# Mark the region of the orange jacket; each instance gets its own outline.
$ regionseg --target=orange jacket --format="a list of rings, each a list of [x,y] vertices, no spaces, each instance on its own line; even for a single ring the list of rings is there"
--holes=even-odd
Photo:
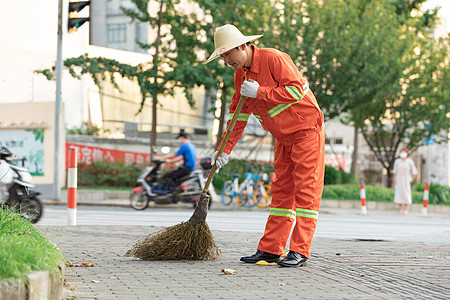
[[[232,98],[232,102],[229,108],[230,117],[227,123],[228,127],[240,98],[240,90],[246,73],[247,79],[252,79],[260,84],[256,98],[247,98],[224,150],[229,155],[242,135],[251,113],[259,120],[263,128],[268,131],[278,140],[283,142],[295,139],[297,132],[313,128],[317,125],[321,126],[323,122],[323,115],[312,92],[310,91],[307,83],[287,54],[274,49],[264,48],[258,48],[252,44],[253,52],[252,66],[249,70],[242,68],[236,71],[234,76],[235,92]]]

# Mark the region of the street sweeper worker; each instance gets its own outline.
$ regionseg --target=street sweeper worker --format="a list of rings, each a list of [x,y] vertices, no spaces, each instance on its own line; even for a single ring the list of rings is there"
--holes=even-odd
[[[180,148],[176,152],[162,156],[161,155],[161,159],[169,159],[178,158],[183,160],[183,165],[172,171],[166,173],[163,177],[168,186],[169,191],[173,191],[179,188],[179,179],[188,175],[194,170],[195,170],[197,158],[197,150],[194,144],[190,141],[186,132],[181,128],[180,131],[176,138],[180,144]],[[176,161],[176,159],[172,161]]]
[[[241,110],[237,121],[221,156],[216,158],[218,150],[212,156],[212,162],[218,170],[228,162],[228,156],[242,135],[250,114],[254,114],[264,129],[270,132],[276,139],[274,163],[275,178],[272,183],[272,202],[264,233],[254,254],[243,257],[239,260],[249,263],[255,263],[261,260],[268,262],[275,262],[284,267],[305,266],[310,254],[310,249],[317,222],[324,180],[324,135],[323,114],[318,105],[316,100],[305,79],[300,73],[291,59],[287,54],[274,49],[257,47],[249,44],[263,35],[244,36],[234,25],[225,25],[216,29],[214,37],[215,50],[204,64],[220,57],[235,70],[234,78],[235,90],[229,110],[230,120],[242,95],[247,97]],[[281,259],[289,237],[292,229],[288,255]]]

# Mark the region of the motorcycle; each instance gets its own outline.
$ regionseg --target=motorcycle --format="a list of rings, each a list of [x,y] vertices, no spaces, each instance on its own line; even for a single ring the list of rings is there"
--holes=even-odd
[[[27,219],[32,223],[38,222],[42,215],[43,209],[42,202],[38,199],[39,192],[34,191],[35,186],[32,183],[32,177],[28,169],[19,166],[15,164],[15,161],[22,160],[22,164],[24,159],[15,159],[13,154],[5,147],[0,148],[0,203],[3,208],[9,209],[13,209],[19,213],[23,218]]]
[[[187,203],[191,203],[195,209],[201,196],[203,187],[205,184],[207,176],[205,176],[211,169],[211,158],[202,158],[200,163],[201,169],[197,169],[191,172],[190,174],[179,179],[180,185],[178,190],[170,191],[166,183],[160,183],[161,179],[161,165],[166,161],[156,159],[152,160],[152,165],[145,168],[137,180],[138,186],[133,189],[130,198],[131,207],[137,210],[142,210],[148,207],[149,203],[153,202],[157,204],[175,204],[179,202]],[[210,196],[215,193],[211,184],[207,193]],[[211,201],[209,201],[209,208],[211,205]]]

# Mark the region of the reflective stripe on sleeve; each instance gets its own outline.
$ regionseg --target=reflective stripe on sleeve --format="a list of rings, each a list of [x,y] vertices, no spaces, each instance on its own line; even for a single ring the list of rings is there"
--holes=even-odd
[[[240,113],[237,119],[237,121],[243,121],[248,122],[249,114],[247,113]],[[231,113],[229,116],[228,120],[231,120],[234,114],[235,113]]]
[[[254,115],[256,118],[257,119],[261,122],[263,122],[262,118],[260,118],[262,117],[258,115]]]
[[[270,211],[269,216],[275,216],[288,217],[294,219],[296,214],[294,210],[290,209],[275,208],[271,208]]]
[[[296,210],[296,215],[299,217],[303,217],[317,219],[318,217],[318,211],[311,210],[298,208]]]
[[[304,86],[303,85],[304,94],[301,94],[301,93],[296,87],[292,86],[287,86],[285,87],[289,92],[297,101],[292,103],[280,104],[268,111],[269,116],[272,118],[286,109],[290,107],[290,106],[299,102],[309,90],[309,86],[306,82]]]

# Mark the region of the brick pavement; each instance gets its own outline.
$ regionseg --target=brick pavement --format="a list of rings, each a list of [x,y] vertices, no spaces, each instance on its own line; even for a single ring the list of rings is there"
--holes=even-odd
[[[307,267],[299,268],[280,268],[276,266],[261,266],[241,263],[238,257],[253,253],[260,237],[258,234],[218,231],[213,232],[223,254],[219,261],[143,261],[122,256],[135,241],[158,228],[138,226],[79,226],[77,227],[40,227],[41,231],[62,249],[66,257],[71,263],[76,264],[92,262],[96,267],[74,267],[66,269],[66,279],[69,285],[64,291],[64,299],[248,299],[448,299],[450,295],[450,250],[448,245],[416,243],[357,240],[343,240],[323,238],[315,238],[312,247],[312,253]],[[224,268],[236,270],[234,275],[225,275],[220,272]]]

